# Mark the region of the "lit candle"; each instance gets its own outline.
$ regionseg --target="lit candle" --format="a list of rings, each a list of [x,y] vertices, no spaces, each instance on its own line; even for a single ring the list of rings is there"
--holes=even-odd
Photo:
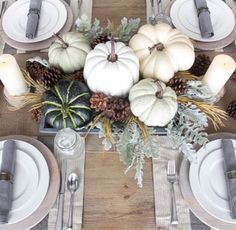
[[[0,78],[5,88],[11,96],[15,96],[20,95],[24,93],[28,92],[28,90],[27,85],[25,81],[22,73],[15,59],[12,55],[8,54],[4,54],[0,55]]]
[[[236,68],[236,64],[233,58],[227,55],[221,54],[215,57],[212,62],[204,76],[202,80],[203,84],[207,86],[213,94],[213,95],[217,95],[221,90],[224,86],[227,81],[235,70]]]

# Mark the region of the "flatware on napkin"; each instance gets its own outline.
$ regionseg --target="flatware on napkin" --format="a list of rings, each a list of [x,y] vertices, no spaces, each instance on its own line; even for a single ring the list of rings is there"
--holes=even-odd
[[[30,4],[29,8],[28,17],[26,28],[26,37],[30,39],[32,39],[36,37],[37,33],[38,26],[40,17],[41,6],[42,4],[42,0],[30,0]]]
[[[195,6],[197,10],[198,19],[199,21],[199,26],[202,38],[209,38],[215,35],[214,34],[214,33],[211,20],[210,13],[209,9],[208,8],[206,0],[194,0]]]
[[[223,139],[222,141],[222,145],[224,160],[225,172],[227,188],[229,200],[229,205],[231,213],[231,216],[233,219],[236,218],[236,158],[233,144],[232,140],[228,139]]]
[[[12,200],[13,183],[13,179],[15,164],[15,151],[16,147],[15,145],[15,141],[11,140],[8,140],[4,142],[2,156],[2,161],[0,169],[0,224],[3,224],[8,222],[8,215],[11,208]]]

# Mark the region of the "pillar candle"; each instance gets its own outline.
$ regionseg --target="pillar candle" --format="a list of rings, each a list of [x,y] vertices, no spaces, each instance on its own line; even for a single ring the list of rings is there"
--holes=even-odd
[[[20,95],[24,93],[28,92],[28,90],[27,85],[25,81],[22,73],[15,59],[12,55],[8,54],[4,54],[0,55],[0,78],[5,88],[11,96],[15,96]]]
[[[209,88],[213,95],[217,95],[224,86],[227,81],[235,70],[236,68],[236,64],[233,58],[229,56],[224,54],[220,54],[215,57],[209,67],[202,80],[203,84],[207,86]]]

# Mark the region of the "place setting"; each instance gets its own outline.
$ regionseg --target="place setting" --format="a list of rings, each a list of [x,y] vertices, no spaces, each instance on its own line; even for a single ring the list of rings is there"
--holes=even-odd
[[[193,42],[194,48],[202,50],[214,50],[223,48],[231,44],[235,39],[236,35],[235,18],[236,6],[232,0],[223,1],[209,0],[176,0],[171,2],[167,1],[163,1],[163,7],[158,6],[161,1],[156,1],[158,4],[151,6],[148,0],[147,3],[147,7],[155,10],[147,10],[148,14],[150,15],[148,19],[149,22],[156,21],[153,23],[159,23],[163,20],[163,16],[160,20],[159,16],[164,14],[164,23],[171,24],[177,29],[190,38]],[[167,21],[166,18],[170,18]]]
[[[11,46],[20,50],[28,51],[37,50],[41,50],[49,47],[52,42],[56,40],[54,34],[58,34],[68,32],[71,28],[73,24],[73,14],[71,9],[68,4],[64,1],[42,0],[39,1],[35,0],[18,0],[9,6],[1,18],[2,18],[0,28],[2,31],[2,38]]]
[[[206,144],[205,148],[201,147],[198,151],[198,157],[196,161],[191,163],[191,164],[183,159],[180,169],[179,179],[180,187],[183,197],[194,214],[202,221],[209,226],[219,229],[235,229],[236,224],[235,215],[235,174],[234,174],[236,166],[235,162],[236,138],[235,134],[225,133],[217,133],[209,136],[210,141]]]

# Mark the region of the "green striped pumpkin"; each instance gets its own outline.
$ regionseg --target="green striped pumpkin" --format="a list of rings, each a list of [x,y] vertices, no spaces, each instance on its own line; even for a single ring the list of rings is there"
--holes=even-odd
[[[44,92],[42,96],[42,113],[45,117],[45,122],[50,125],[54,128],[59,129],[67,127],[72,127],[70,128],[76,129],[80,128],[84,126],[91,121],[92,117],[92,110],[89,105],[90,93],[89,88],[83,83],[78,81],[60,80],[58,84],[51,89]]]

